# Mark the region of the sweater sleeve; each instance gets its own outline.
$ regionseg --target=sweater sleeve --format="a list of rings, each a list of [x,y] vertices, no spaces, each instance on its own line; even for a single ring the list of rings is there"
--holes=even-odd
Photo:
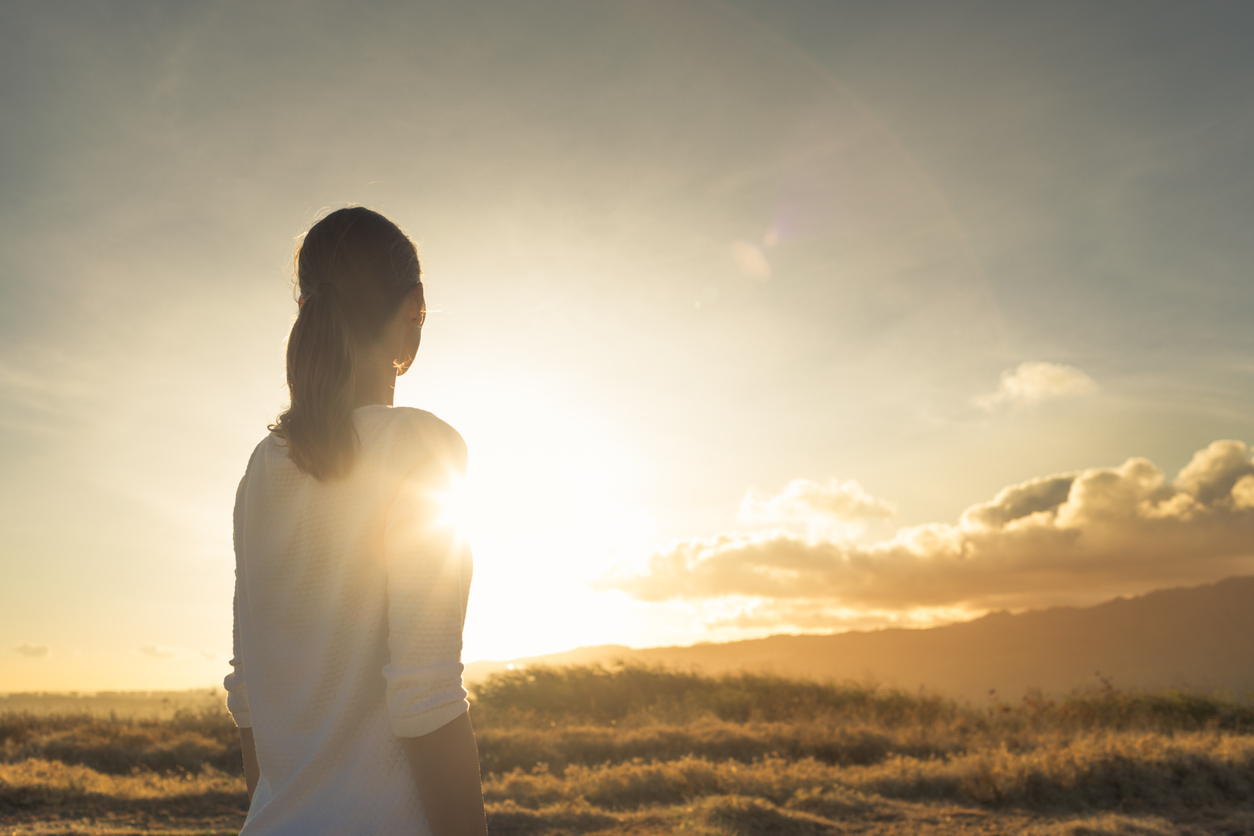
[[[238,487],[233,514],[233,539],[236,556],[236,580],[233,598],[233,645],[230,663],[232,670],[225,678],[223,683],[227,693],[227,708],[239,728],[250,728],[252,724],[250,716],[241,650],[240,599],[240,542],[243,511],[242,505],[246,475]]]
[[[234,615],[233,642],[233,653],[230,663],[232,670],[225,678],[223,683],[227,693],[227,708],[236,724],[239,728],[248,728],[252,727],[247,695],[246,684],[240,651],[238,585],[233,603]]]
[[[471,557],[468,544],[443,515],[442,503],[461,480],[467,457],[462,439],[450,429],[451,437],[430,452],[402,481],[385,520],[384,551],[387,572],[389,661],[383,671],[387,684],[387,704],[393,730],[398,736],[413,737],[430,734],[468,710],[467,692],[462,683],[462,635],[471,571]]]

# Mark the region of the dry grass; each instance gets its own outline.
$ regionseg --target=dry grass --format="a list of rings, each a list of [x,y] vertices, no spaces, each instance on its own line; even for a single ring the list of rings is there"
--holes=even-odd
[[[1122,693],[1108,686],[1053,702],[1031,693],[1019,704],[964,705],[927,694],[910,694],[863,685],[833,685],[748,676],[710,678],[645,668],[518,671],[494,678],[476,696],[474,712],[493,834],[683,833],[688,834],[934,833],[1133,834],[1254,833],[1254,710],[1240,699],[1171,693]],[[242,822],[244,802],[236,733],[221,708],[180,713],[168,720],[102,718],[83,715],[0,714],[0,833],[227,833]]]
[[[973,740],[949,726],[890,729],[862,724],[844,725],[831,721],[776,723],[733,723],[706,716],[688,723],[656,723],[616,726],[501,727],[475,721],[484,772],[506,772],[543,763],[559,774],[568,766],[621,763],[639,759],[670,760],[689,755],[710,759],[749,762],[774,755],[790,759],[811,758],[826,763],[848,765],[877,763],[894,755],[924,758],[940,757],[968,750]]]
[[[206,766],[196,774],[137,770],[132,775],[111,775],[83,766],[38,759],[29,759],[15,763],[0,764],[0,831],[12,834],[56,833],[109,834],[119,833],[212,834],[237,833],[243,821],[245,797],[242,776],[225,774]]]
[[[1031,751],[990,750],[946,758],[917,758],[897,756],[871,766],[836,767],[810,758],[793,760],[773,756],[747,764],[731,760],[721,762],[695,757],[588,766],[571,765],[559,776],[544,766],[487,777],[484,797],[532,808],[582,799],[605,810],[628,810],[647,806],[685,804],[706,796],[746,796],[813,813],[845,814],[869,796],[916,801],[935,800],[1056,812],[1091,809],[1131,809],[1154,810],[1240,804],[1254,799],[1254,739],[1203,733],[1174,736],[1139,733],[1094,735],[1044,744]]]
[[[237,728],[221,704],[196,711],[178,711],[171,719],[126,718],[104,718],[90,714],[48,715],[0,714],[0,742],[5,763],[37,759],[87,766],[98,772],[116,775],[128,774],[140,770],[162,773],[181,772],[194,774],[206,768],[238,773],[241,769]]]
[[[227,775],[207,767],[198,774],[166,774],[150,771],[138,771],[130,775],[110,775],[85,767],[44,760],[30,759],[12,764],[0,764],[0,788],[4,789],[3,804],[18,809],[46,806],[60,806],[80,800],[98,797],[123,800],[168,799],[183,796],[199,796],[218,795],[234,797],[242,789],[242,779],[236,775]]]

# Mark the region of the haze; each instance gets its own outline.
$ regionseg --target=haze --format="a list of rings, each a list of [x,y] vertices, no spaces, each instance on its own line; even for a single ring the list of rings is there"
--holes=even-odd
[[[774,3],[758,2],[399,4],[5,4],[0,17],[0,561],[0,690],[182,688],[220,682],[228,658],[233,570],[229,508],[249,453],[284,403],[281,351],[294,314],[290,260],[297,235],[329,208],[359,202],[390,215],[419,242],[431,310],[416,367],[400,381],[396,403],[429,409],[461,430],[472,452],[466,526],[477,558],[464,658],[504,659],[610,642],[638,647],[970,619],[993,609],[1080,603],[1249,572],[1254,565],[1252,396],[1254,63],[1247,45],[1254,9],[1234,3]]]

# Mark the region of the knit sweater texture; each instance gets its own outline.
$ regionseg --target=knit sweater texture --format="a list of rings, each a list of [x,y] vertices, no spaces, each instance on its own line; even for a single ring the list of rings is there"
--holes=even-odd
[[[237,492],[234,514],[236,569],[233,670],[225,679],[228,707],[239,727],[252,727],[261,775],[241,836],[340,834],[419,834],[431,832],[399,737],[425,736],[469,709],[462,681],[462,632],[471,572],[470,548],[442,517],[442,501],[465,471],[466,447],[455,429],[422,410],[373,405],[353,411],[360,447],[351,472],[344,478],[319,483],[292,463],[285,442],[272,434],[256,447]]]

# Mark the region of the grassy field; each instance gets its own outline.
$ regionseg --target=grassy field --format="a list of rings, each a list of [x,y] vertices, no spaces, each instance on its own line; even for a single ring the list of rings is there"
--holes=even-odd
[[[525,669],[496,675],[478,688],[472,711],[480,747],[492,834],[813,834],[841,833],[1254,834],[1254,705],[1246,700],[1172,692],[1126,693],[1107,685],[1054,701],[1031,692],[1015,703],[961,704],[940,697],[855,684],[823,684],[752,675],[707,677],[650,668]],[[210,703],[165,714],[42,713],[12,710],[0,715],[0,834],[236,833],[243,820],[245,803],[236,732],[225,710]]]

